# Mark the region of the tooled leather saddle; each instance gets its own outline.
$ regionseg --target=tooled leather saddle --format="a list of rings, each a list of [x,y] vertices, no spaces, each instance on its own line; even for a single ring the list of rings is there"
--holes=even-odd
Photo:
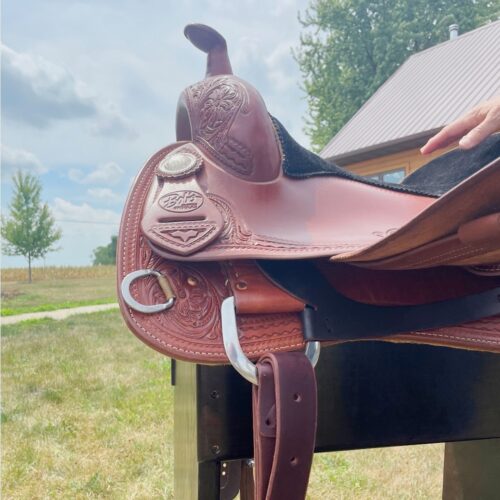
[[[117,265],[120,308],[130,330],[149,346],[175,359],[207,364],[230,363],[254,385],[255,494],[257,499],[301,498],[305,496],[314,446],[316,392],[313,366],[319,355],[319,343],[332,344],[363,339],[419,343],[500,352],[500,136],[494,136],[472,151],[452,151],[429,163],[396,186],[360,177],[319,158],[296,143],[278,121],[269,115],[260,94],[248,83],[233,75],[224,38],[206,25],[188,25],[184,31],[189,40],[208,55],[206,78],[184,90],[179,99],[176,123],[177,141],[153,155],[136,177],[124,209],[118,242]]]

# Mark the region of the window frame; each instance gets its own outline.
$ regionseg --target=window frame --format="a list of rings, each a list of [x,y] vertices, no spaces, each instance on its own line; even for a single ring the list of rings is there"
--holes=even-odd
[[[385,183],[391,182],[384,179],[385,175],[401,172],[403,175],[402,180],[395,184],[401,183],[407,174],[407,170],[406,166],[396,167],[397,168],[386,169],[376,172],[365,174],[364,177],[382,182],[387,182]]]

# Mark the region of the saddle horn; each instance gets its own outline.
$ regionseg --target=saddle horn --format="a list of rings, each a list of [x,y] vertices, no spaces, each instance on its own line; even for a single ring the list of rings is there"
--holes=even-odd
[[[280,175],[282,157],[278,136],[260,93],[252,85],[233,74],[227,51],[227,46],[225,38],[211,27],[201,24],[188,24],[184,30],[185,36],[194,46],[207,54],[207,64],[206,75],[204,79],[186,88],[179,97],[176,115],[176,136],[178,141],[191,141],[222,168],[232,175],[256,182],[270,182]]]
[[[207,58],[206,77],[221,75],[229,75],[233,74],[227,51],[227,43],[223,36],[214,29],[204,24],[188,24],[184,30],[184,34],[189,41],[196,47],[207,54]]]

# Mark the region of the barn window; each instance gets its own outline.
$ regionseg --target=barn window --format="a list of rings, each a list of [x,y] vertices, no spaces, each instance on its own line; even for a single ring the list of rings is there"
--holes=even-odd
[[[400,168],[387,171],[381,172],[376,174],[372,174],[367,176],[368,178],[384,182],[390,183],[397,184],[401,183],[405,176],[405,168],[404,167]]]

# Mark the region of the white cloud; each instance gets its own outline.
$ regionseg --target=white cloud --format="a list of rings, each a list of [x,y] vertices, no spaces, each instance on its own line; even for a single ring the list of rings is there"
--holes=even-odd
[[[82,83],[77,81],[68,71],[40,57],[19,53],[2,44],[1,48],[2,58],[3,103],[6,114],[19,121],[25,122],[38,127],[46,127],[52,120],[75,118],[91,116],[97,113],[95,102]]]
[[[123,201],[121,196],[120,196],[108,188],[91,188],[86,191],[90,197],[97,200],[104,201],[110,203],[115,203]]]
[[[40,128],[46,128],[57,121],[87,118],[93,119],[95,123],[90,131],[109,137],[132,138],[137,135],[130,124],[112,104],[100,102],[87,85],[76,78],[66,69],[38,56],[26,53],[20,53],[2,44],[1,48],[2,62],[2,91],[3,113],[12,120]]]
[[[287,41],[277,45],[277,47],[264,59],[268,70],[268,77],[276,91],[281,91],[286,90],[293,86],[297,86],[297,80],[296,73],[291,66],[293,64],[293,59],[291,53],[291,49],[293,45],[293,41]]]
[[[34,154],[25,150],[11,148],[1,144],[1,154],[2,178],[6,178],[12,176],[16,171],[21,170],[26,172],[30,172],[34,174],[42,174],[48,171],[48,170]]]
[[[57,226],[62,229],[62,239],[60,243],[62,250],[62,256],[66,258],[66,263],[74,263],[78,261],[87,264],[91,262],[92,252],[96,247],[110,243],[111,235],[117,235],[119,227],[120,213],[107,209],[98,209],[87,203],[77,204],[62,198],[55,198],[50,207],[56,221]]]
[[[119,165],[114,162],[109,162],[99,166],[88,174],[86,174],[79,169],[75,169],[73,168],[68,171],[68,178],[73,181],[82,184],[117,184],[121,179],[124,173],[123,169]]]
[[[100,115],[92,126],[91,131],[94,135],[99,136],[101,135],[112,138],[123,138],[131,140],[138,137],[138,133],[132,126],[129,120],[125,117],[117,110],[112,106],[108,106],[107,109],[102,108]]]
[[[120,220],[120,214],[108,209],[99,209],[92,206],[87,203],[83,203],[80,205],[75,204],[62,198],[55,198],[51,206],[52,213],[58,224],[63,226],[63,234],[68,232],[64,228],[65,225],[69,226],[77,234],[81,232],[102,232],[109,233],[111,228],[116,231]]]
[[[273,0],[272,5],[271,3],[272,8],[270,10],[270,14],[275,17],[282,16],[290,12],[298,13],[300,4],[295,0]]]

